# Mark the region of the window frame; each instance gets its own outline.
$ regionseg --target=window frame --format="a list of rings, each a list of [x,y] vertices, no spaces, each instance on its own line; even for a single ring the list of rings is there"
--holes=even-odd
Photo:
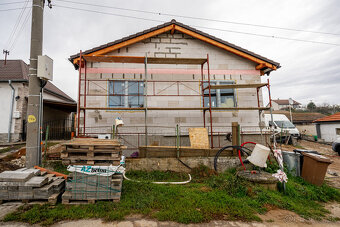
[[[222,104],[222,99],[221,90],[228,90],[226,89],[211,89],[211,91],[215,90],[214,95],[212,94],[211,98],[215,97],[216,102],[216,106],[212,105],[213,108],[224,108],[220,105]],[[235,81],[227,80],[211,80],[210,83],[212,85],[220,85],[221,83],[226,84],[235,84]],[[233,107],[237,107],[236,91],[233,87],[231,90],[233,91],[233,103],[234,103]],[[209,90],[207,89],[205,89],[203,93],[203,99],[205,98],[209,98]],[[208,102],[205,102],[204,100],[204,106],[202,102],[202,107],[209,107],[209,99]],[[206,88],[209,82],[206,80],[203,81],[203,87]],[[207,94],[204,93],[207,91]]]
[[[145,89],[145,85],[143,80],[108,80],[108,88],[107,93],[108,91],[107,107],[112,108],[118,108],[116,109],[123,108],[133,108],[144,107],[145,99],[145,95],[144,93]],[[132,93],[132,95],[130,94],[129,87],[133,85],[128,85],[132,82],[137,83],[137,89],[138,87],[137,93]],[[119,90],[119,94],[115,95],[115,83],[124,84],[124,88],[120,92]],[[119,97],[120,96],[121,98],[121,105],[113,105],[111,102],[111,98],[115,97]],[[131,105],[130,102],[130,97],[138,97],[138,104],[136,105]],[[142,84],[143,88],[140,93],[139,88],[140,84]]]

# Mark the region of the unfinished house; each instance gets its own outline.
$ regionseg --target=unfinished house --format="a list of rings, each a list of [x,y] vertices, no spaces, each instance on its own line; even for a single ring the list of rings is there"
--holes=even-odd
[[[78,117],[77,121],[78,127],[77,135],[96,137],[105,133],[109,137],[113,135],[121,138],[131,152],[143,145],[159,145],[166,146],[175,145],[176,140],[180,140],[181,146],[189,146],[188,128],[203,127],[208,128],[210,147],[222,147],[229,142],[225,140],[225,135],[231,132],[232,122],[238,122],[241,129],[241,136],[256,141],[263,140],[264,129],[261,124],[262,112],[270,107],[263,107],[261,89],[269,89],[269,81],[261,82],[261,76],[279,68],[281,64],[176,21],[172,21],[135,34],[71,56],[69,60],[79,72]],[[125,124],[114,131],[115,120],[118,116]],[[175,136],[180,134],[179,138]]]

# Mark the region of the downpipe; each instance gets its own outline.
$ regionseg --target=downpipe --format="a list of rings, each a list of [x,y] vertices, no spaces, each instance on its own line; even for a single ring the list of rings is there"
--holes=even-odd
[[[9,121],[8,132],[8,143],[12,142],[11,141],[11,133],[13,117],[13,112],[15,91],[14,87],[12,86],[12,82],[11,80],[7,81],[9,82],[9,86],[10,86],[12,90],[11,95],[12,95],[10,107]]]

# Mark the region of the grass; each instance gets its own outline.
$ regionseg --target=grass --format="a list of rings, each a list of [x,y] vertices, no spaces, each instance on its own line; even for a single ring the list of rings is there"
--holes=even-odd
[[[231,170],[219,175],[203,166],[192,171],[193,181],[185,185],[159,185],[150,183],[150,181],[172,181],[187,180],[187,175],[182,173],[165,172],[155,171],[150,172],[136,171],[131,171],[127,173],[128,178],[139,180],[144,182],[124,181],[121,200],[119,203],[105,202],[99,202],[95,204],[81,205],[27,205],[22,207],[17,211],[6,216],[4,221],[19,221],[33,224],[50,225],[63,220],[72,220],[96,218],[100,218],[106,221],[123,220],[125,216],[132,214],[141,214],[149,218],[154,218],[160,221],[173,221],[181,223],[200,223],[220,219],[227,220],[262,221],[256,214],[262,214],[268,211],[268,207],[275,207],[293,211],[306,219],[333,219],[328,216],[328,211],[323,207],[322,202],[335,201],[340,201],[340,191],[330,187],[325,184],[319,187],[310,184],[299,178],[290,176],[289,180],[286,186],[286,193],[278,191],[272,191],[251,185],[235,176],[236,170]]]

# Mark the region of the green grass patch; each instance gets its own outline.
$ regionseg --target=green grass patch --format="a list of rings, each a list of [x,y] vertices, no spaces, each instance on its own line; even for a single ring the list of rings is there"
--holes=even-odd
[[[195,223],[208,222],[212,220],[226,220],[263,221],[256,215],[266,213],[269,207],[275,207],[290,210],[308,219],[335,219],[328,216],[329,212],[323,207],[322,202],[335,201],[340,201],[340,191],[330,187],[325,184],[319,187],[310,184],[299,178],[291,177],[286,185],[286,192],[268,190],[261,187],[256,187],[236,177],[234,169],[218,175],[212,170],[207,171],[205,167],[193,170],[193,181],[185,185],[160,185],[149,183],[153,181],[180,181],[187,180],[187,174],[183,173],[164,172],[156,171],[149,172],[139,171],[131,171],[126,174],[129,178],[143,182],[124,181],[121,200],[119,203],[105,202],[99,202],[95,204],[81,205],[65,205],[59,204],[55,206],[45,205],[24,206],[17,211],[6,216],[4,221],[19,221],[33,224],[50,225],[63,220],[72,220],[98,218],[108,221],[123,220],[126,215],[133,214],[141,214],[149,218],[154,218],[160,221],[172,221],[182,223]],[[202,171],[206,171],[205,175]]]
[[[44,163],[44,168],[46,168],[54,171],[57,172],[68,175],[71,172],[67,171],[67,166],[63,165],[62,162],[63,161],[50,161],[48,162],[44,162],[43,165]]]

